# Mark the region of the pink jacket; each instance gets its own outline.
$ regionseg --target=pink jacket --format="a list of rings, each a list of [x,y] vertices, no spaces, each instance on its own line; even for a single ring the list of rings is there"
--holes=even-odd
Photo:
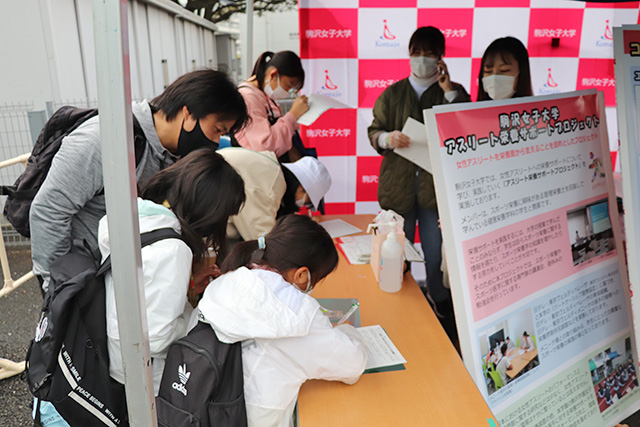
[[[262,90],[247,84],[239,86],[239,91],[242,95],[246,104],[251,121],[249,125],[234,136],[242,147],[257,151],[274,151],[279,158],[292,148],[292,136],[299,126],[294,115],[289,112],[282,117],[282,111],[278,104],[267,96]],[[272,126],[268,119],[272,112],[274,117],[280,117]]]

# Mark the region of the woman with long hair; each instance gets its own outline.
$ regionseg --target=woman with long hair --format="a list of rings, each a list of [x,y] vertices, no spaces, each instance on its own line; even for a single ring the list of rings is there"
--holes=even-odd
[[[487,48],[482,57],[478,82],[478,88],[477,101],[505,99],[528,96],[532,96],[532,89],[529,56],[526,48],[520,40],[510,36],[494,40]]]

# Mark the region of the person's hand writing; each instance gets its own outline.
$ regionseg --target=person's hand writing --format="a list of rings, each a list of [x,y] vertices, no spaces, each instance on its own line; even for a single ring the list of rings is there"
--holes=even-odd
[[[454,89],[452,82],[451,82],[447,66],[443,60],[439,60],[438,63],[438,67],[440,74],[438,78],[438,82],[440,86],[445,93],[450,91]]]
[[[309,110],[308,96],[302,95],[295,99],[291,108],[290,112],[298,119],[306,112]]]
[[[388,139],[390,148],[405,148],[410,146],[410,138],[406,135],[397,130],[389,133]]]

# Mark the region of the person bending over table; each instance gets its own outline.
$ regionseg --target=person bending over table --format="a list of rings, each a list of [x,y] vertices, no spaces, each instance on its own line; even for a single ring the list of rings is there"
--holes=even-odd
[[[300,387],[307,379],[320,379],[355,383],[366,367],[367,354],[359,332],[352,326],[343,324],[333,327],[328,317],[323,314],[317,300],[308,295],[319,282],[335,269],[339,258],[332,239],[322,226],[304,215],[288,215],[278,220],[271,232],[263,237],[237,244],[221,266],[223,274],[208,286],[198,307],[198,319],[212,326],[221,342],[231,343],[242,341],[242,356],[248,427],[293,427],[293,413]]]
[[[230,218],[227,233],[230,239],[253,240],[270,231],[276,223],[276,218],[296,212],[304,206],[316,211],[321,201],[331,186],[331,177],[325,166],[315,158],[306,156],[293,163],[279,163],[275,153],[266,151],[259,152],[237,147],[229,147],[217,151],[240,175],[245,183],[246,201],[238,214]]]

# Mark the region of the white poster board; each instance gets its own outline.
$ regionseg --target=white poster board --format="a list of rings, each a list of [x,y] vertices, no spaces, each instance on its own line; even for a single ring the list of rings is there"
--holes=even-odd
[[[460,342],[465,365],[502,427],[548,425],[612,426],[637,410],[640,391],[635,370],[635,341],[632,327],[627,280],[623,265],[617,207],[610,164],[602,93],[592,90],[553,95],[469,104],[453,104],[424,111]]]

